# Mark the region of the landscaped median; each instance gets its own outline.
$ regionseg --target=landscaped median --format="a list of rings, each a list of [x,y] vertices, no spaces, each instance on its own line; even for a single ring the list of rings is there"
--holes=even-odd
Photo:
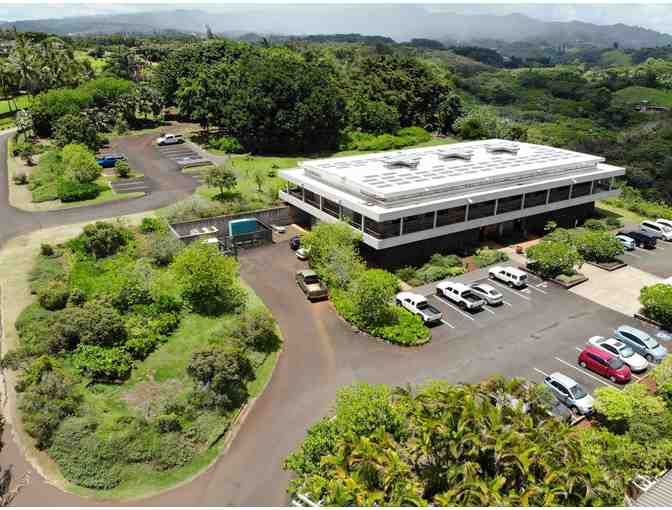
[[[171,237],[161,221],[147,218],[137,229],[118,223],[100,222],[87,226],[82,234],[62,245],[44,245],[28,278],[36,299],[16,319],[17,340],[9,338],[15,349],[3,357],[3,366],[19,370],[16,381],[19,428],[30,436],[27,446],[37,448],[58,467],[52,478],[74,492],[93,498],[131,499],[146,496],[186,480],[210,464],[225,445],[240,412],[264,388],[271,375],[281,344],[279,329],[261,301],[239,280],[236,260],[219,255],[216,248],[198,242],[186,247]]]
[[[379,269],[367,269],[357,252],[358,234],[347,224],[339,222],[330,224],[322,223],[303,235],[301,240],[302,246],[309,250],[309,264],[329,289],[331,298],[336,310],[341,317],[359,330],[381,340],[405,346],[415,346],[430,342],[431,334],[421,318],[394,304],[395,295],[399,290],[399,281],[392,273]]]

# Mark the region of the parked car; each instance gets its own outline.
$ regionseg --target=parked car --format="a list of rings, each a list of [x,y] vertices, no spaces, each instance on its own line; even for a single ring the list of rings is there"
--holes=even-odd
[[[658,239],[662,239],[668,241],[672,240],[672,229],[666,226],[655,221],[650,220],[646,220],[640,223],[640,230],[657,238]]]
[[[628,365],[633,372],[643,372],[648,366],[648,362],[644,357],[634,351],[631,347],[620,341],[613,338],[605,338],[601,336],[594,336],[589,339],[589,343],[619,357],[622,361]]]
[[[495,266],[489,269],[489,278],[496,279],[510,286],[521,288],[527,285],[527,275],[524,271],[511,267]]]
[[[177,144],[180,144],[184,142],[180,135],[170,134],[165,134],[161,136],[156,140],[157,145],[161,146]]]
[[[300,260],[306,260],[309,258],[310,252],[308,248],[299,248],[296,252],[296,257]]]
[[[127,159],[125,155],[121,154],[107,154],[101,155],[96,157],[96,163],[103,168],[114,168],[118,160],[119,161],[124,161]]]
[[[301,270],[296,272],[295,279],[297,284],[309,300],[323,299],[328,297],[328,291],[326,285],[320,281],[316,273],[312,270],[305,269],[307,270]]]
[[[640,247],[648,249],[655,249],[657,242],[655,237],[643,232],[630,231],[623,233],[619,233],[620,235],[624,235],[634,240],[637,247]]]
[[[593,345],[589,345],[582,350],[579,356],[578,361],[579,365],[607,378],[613,382],[624,384],[631,380],[631,373],[630,369],[619,357]]]
[[[492,305],[501,305],[503,302],[503,295],[493,287],[491,285],[483,283],[478,283],[476,284],[472,284],[471,287],[472,292],[478,297],[484,300],[487,304]]]
[[[583,387],[571,378],[558,372],[555,372],[544,378],[544,383],[552,392],[558,400],[570,408],[573,413],[585,415],[593,412],[594,399],[591,395],[587,393]]]
[[[672,285],[672,277],[667,277],[669,278],[664,279],[663,283],[667,284],[668,285]]]
[[[622,234],[618,234],[614,237],[622,244],[623,248],[627,251],[631,251],[635,250],[636,244],[635,240],[625,235]]]
[[[626,325],[622,325],[617,328],[614,333],[614,338],[621,341],[632,348],[636,352],[644,357],[649,362],[660,363],[668,353],[667,349],[661,345],[647,333],[638,329]]]
[[[474,294],[470,287],[462,283],[446,281],[441,281],[436,286],[436,294],[449,300],[457,304],[463,309],[475,311],[480,309],[485,305],[485,301]]]
[[[663,225],[671,229],[672,229],[672,220],[660,218],[658,218],[657,220],[656,218],[656,223]]]
[[[442,317],[442,313],[428,302],[425,296],[410,292],[401,292],[396,295],[396,304],[403,307],[413,314],[422,318],[425,323],[435,323],[441,321]]]
[[[291,249],[295,251],[299,249],[300,247],[300,236],[296,235],[290,238],[290,240],[289,245]]]

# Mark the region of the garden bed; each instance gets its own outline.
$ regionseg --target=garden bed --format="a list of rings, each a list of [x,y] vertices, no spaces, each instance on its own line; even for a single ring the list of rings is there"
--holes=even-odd
[[[590,279],[581,273],[577,272],[573,275],[560,275],[554,278],[547,278],[543,276],[539,273],[532,270],[526,266],[520,265],[519,269],[534,275],[546,281],[547,280],[551,281],[564,288],[569,289],[575,286],[585,282]],[[566,280],[560,279],[560,278],[565,276]]]
[[[586,263],[604,270],[611,272],[628,266],[625,262],[619,260],[615,260],[611,262],[598,262],[586,261]]]

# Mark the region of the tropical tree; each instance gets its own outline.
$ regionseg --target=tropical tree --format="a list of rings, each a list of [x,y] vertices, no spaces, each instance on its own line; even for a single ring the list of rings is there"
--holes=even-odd
[[[237,186],[237,178],[232,168],[232,164],[230,159],[228,159],[223,163],[213,167],[206,172],[206,183],[210,186],[219,188],[219,193],[218,198],[222,199],[225,195],[224,191],[225,189],[229,191]]]

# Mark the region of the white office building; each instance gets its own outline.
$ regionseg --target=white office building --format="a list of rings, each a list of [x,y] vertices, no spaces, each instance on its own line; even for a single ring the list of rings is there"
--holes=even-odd
[[[290,185],[279,194],[283,200],[308,214],[313,220],[330,221],[343,220],[362,233],[362,240],[370,253],[385,254],[400,262],[478,242],[489,235],[502,236],[517,231],[524,232],[541,229],[547,221],[556,220],[560,225],[572,226],[590,216],[594,202],[618,194],[613,178],[625,175],[623,168],[605,164],[604,158],[546,146],[500,140],[486,140],[348,157],[303,161],[299,167],[279,172]]]

